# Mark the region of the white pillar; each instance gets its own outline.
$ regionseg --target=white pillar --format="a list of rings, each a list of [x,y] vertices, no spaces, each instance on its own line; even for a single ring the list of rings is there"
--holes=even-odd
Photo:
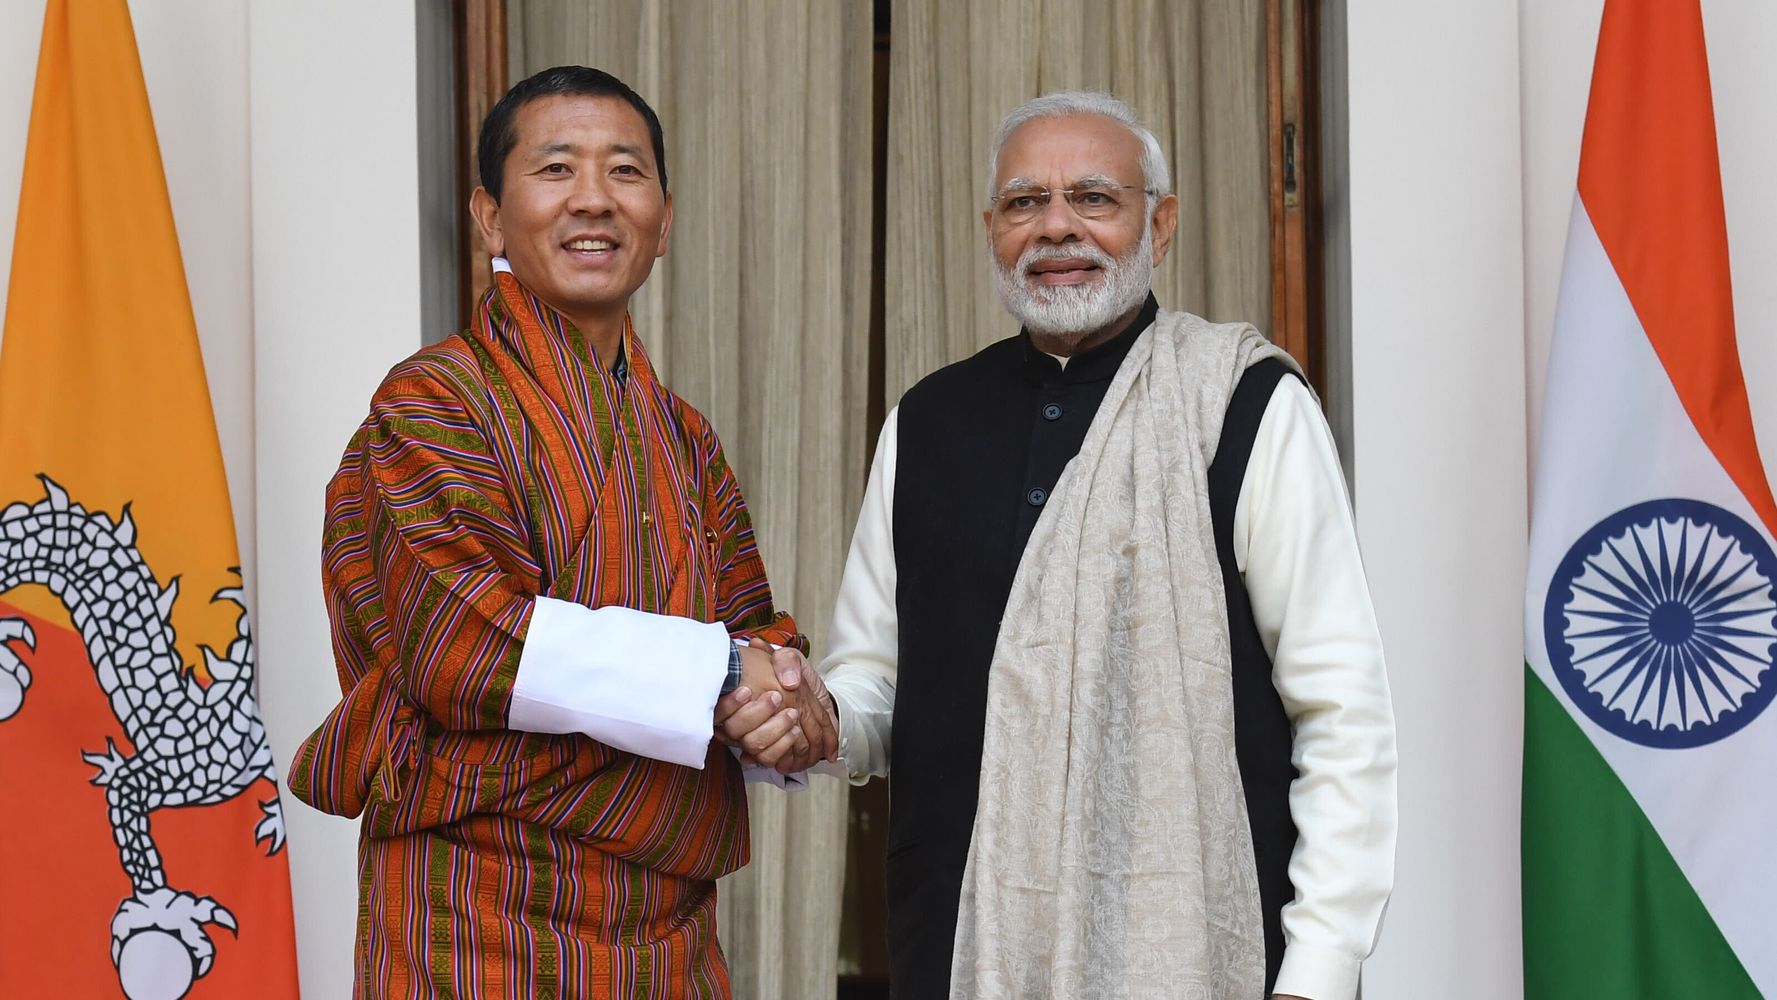
[[[1399,735],[1402,824],[1395,891],[1379,949],[1365,971],[1366,1000],[1500,1000],[1521,990],[1518,840],[1523,666],[1521,610],[1527,524],[1518,13],[1516,4],[1437,4],[1389,0],[1348,4],[1352,398],[1356,502],[1361,540],[1388,655]]]
[[[329,1],[254,3],[249,13],[257,523],[262,703],[278,763],[287,766],[296,745],[340,698],[321,591],[319,558],[324,486],[382,374],[421,345],[417,172],[415,32],[413,0],[370,4]],[[316,998],[349,996],[356,909],[356,823],[328,817],[292,801],[286,808],[303,993]]]

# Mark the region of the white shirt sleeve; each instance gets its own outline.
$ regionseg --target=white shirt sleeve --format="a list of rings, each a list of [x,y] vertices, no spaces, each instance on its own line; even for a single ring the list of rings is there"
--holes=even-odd
[[[841,581],[829,635],[829,648],[818,668],[837,704],[840,723],[840,754],[852,783],[861,784],[870,777],[888,775],[898,651],[896,576],[892,523],[898,415],[898,406],[887,415],[878,441],[854,535]]]
[[[731,639],[724,625],[612,606],[594,609],[569,601],[537,597],[514,681],[507,721],[511,729],[540,733],[579,733],[621,750],[701,770],[713,733],[714,706],[727,675]]]
[[[1240,492],[1233,525],[1234,556],[1244,578],[1261,639],[1273,662],[1273,681],[1294,728],[1292,759],[1300,775],[1290,788],[1289,804],[1299,835],[1288,869],[1297,896],[1281,912],[1286,948],[1275,992],[1323,1000],[1348,1000],[1355,996],[1361,963],[1372,951],[1392,885],[1397,821],[1395,735],[1381,642],[1357,545],[1355,526],[1331,433],[1312,395],[1296,378],[1280,381],[1261,419]]]

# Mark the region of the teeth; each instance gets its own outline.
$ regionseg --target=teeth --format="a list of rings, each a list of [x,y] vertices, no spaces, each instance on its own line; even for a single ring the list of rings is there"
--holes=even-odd
[[[615,244],[609,241],[601,240],[575,240],[566,245],[572,250],[592,251],[615,250]]]

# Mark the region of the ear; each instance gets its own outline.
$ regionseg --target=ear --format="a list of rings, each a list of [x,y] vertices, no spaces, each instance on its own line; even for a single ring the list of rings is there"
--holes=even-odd
[[[664,256],[667,252],[673,220],[673,200],[670,190],[665,195],[665,208],[662,219],[656,255],[657,259]]]
[[[1153,237],[1153,264],[1157,267],[1163,260],[1175,235],[1178,219],[1178,200],[1176,195],[1169,194],[1159,200],[1155,207],[1152,217]]]
[[[491,256],[502,256],[504,252],[504,239],[500,216],[500,205],[484,187],[477,186],[472,194],[470,202],[470,213],[480,233],[484,247]]]

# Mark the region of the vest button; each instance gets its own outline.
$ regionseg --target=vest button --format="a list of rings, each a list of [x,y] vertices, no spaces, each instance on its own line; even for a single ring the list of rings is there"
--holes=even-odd
[[[1047,497],[1047,493],[1044,489],[1040,488],[1033,488],[1028,492],[1026,497],[1028,504],[1034,507],[1041,507],[1045,502]]]
[[[1063,410],[1061,406],[1055,403],[1049,403],[1043,407],[1042,412],[1043,417],[1049,421],[1055,421],[1061,418],[1063,414]]]

